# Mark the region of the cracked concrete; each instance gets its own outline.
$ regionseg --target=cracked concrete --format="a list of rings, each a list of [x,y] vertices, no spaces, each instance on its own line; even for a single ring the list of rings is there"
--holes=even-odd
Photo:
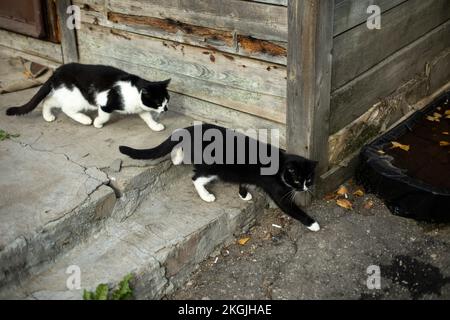
[[[0,129],[21,136],[0,142],[0,279],[0,298],[48,299],[59,298],[81,299],[81,290],[69,291],[66,286],[68,265],[79,265],[82,271],[82,288],[93,289],[102,282],[114,285],[130,272],[135,275],[134,285],[136,298],[161,298],[182,285],[199,263],[218,247],[231,239],[234,233],[247,229],[265,204],[265,199],[255,193],[253,202],[244,202],[239,198],[237,187],[226,185],[212,187],[217,194],[217,203],[206,204],[197,196],[189,176],[192,169],[188,166],[172,166],[170,161],[158,163],[133,160],[119,153],[118,146],[122,144],[142,148],[156,145],[164,140],[174,129],[192,124],[193,119],[168,112],[164,117],[165,131],[156,133],[151,131],[142,120],[134,116],[116,117],[102,129],[82,126],[60,113],[54,123],[47,123],[42,119],[40,108],[22,117],[6,117],[3,112],[7,107],[25,102],[38,88],[0,96]]]
[[[237,187],[221,184],[213,185],[211,189],[217,196],[217,202],[205,205],[196,194],[187,172],[181,168],[174,168],[179,174],[179,179],[167,184],[157,192],[153,192],[146,197],[134,214],[123,222],[118,222],[113,219],[108,220],[99,231],[71,250],[61,256],[52,264],[35,273],[32,277],[19,286],[0,291],[0,297],[12,298],[53,299],[61,298],[81,299],[83,289],[93,290],[99,283],[107,283],[111,286],[115,285],[128,273],[134,273],[133,287],[135,299],[155,299],[163,297],[183,285],[193,270],[218,247],[233,238],[233,234],[248,228],[248,225],[262,209],[266,202],[258,193],[254,193],[254,200],[246,202],[239,199]],[[66,270],[71,264],[81,267],[81,290],[68,290],[66,286],[67,277]]]
[[[170,165],[150,166],[144,162],[134,161],[120,154],[118,150],[118,144],[126,144],[138,147],[154,145],[165,139],[169,131],[158,133],[151,131],[140,118],[131,116],[115,118],[102,129],[82,126],[59,112],[56,122],[48,123],[43,120],[40,106],[28,115],[17,117],[6,117],[5,112],[7,107],[23,104],[36,92],[38,88],[0,95],[0,129],[20,136],[0,142],[0,285],[26,276],[33,268],[58,255],[63,246],[66,250],[85,238],[100,227],[103,219],[113,216],[121,220],[131,215],[136,208],[149,185],[154,184],[153,180],[168,169]],[[165,122],[168,130],[172,130],[181,123],[187,125],[193,120],[185,117],[177,117],[169,113]],[[118,161],[122,164],[118,167],[111,169],[111,164]]]

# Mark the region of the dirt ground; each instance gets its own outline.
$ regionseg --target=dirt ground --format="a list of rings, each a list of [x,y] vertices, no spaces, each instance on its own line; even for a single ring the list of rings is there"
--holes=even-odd
[[[202,264],[184,288],[174,293],[169,299],[450,299],[450,225],[427,224],[392,215],[382,202],[373,195],[352,195],[357,188],[349,183],[348,200],[354,205],[351,210],[339,207],[331,196],[315,201],[308,212],[318,220],[323,229],[316,233],[311,232],[276,209],[268,209],[261,214],[255,226],[248,233],[237,236],[236,242],[222,249]],[[376,283],[371,276],[376,269],[368,269],[372,265],[380,271],[380,288],[366,285]]]

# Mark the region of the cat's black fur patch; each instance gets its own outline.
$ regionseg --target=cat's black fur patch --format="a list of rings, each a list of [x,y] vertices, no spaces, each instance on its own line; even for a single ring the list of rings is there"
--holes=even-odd
[[[137,76],[116,68],[110,66],[100,65],[91,65],[75,63],[71,63],[60,66],[41,88],[35,96],[26,104],[20,107],[14,107],[7,109],[6,115],[22,115],[31,112],[49,94],[52,89],[56,89],[64,86],[69,89],[77,87],[85,99],[92,105],[96,106],[96,94],[103,91],[110,90],[108,94],[108,100],[106,106],[101,106],[103,111],[110,113],[116,110],[123,110],[124,107],[121,95],[114,86],[118,81],[128,81],[139,90],[142,90],[141,100],[147,107],[157,109],[164,99],[169,100],[169,95],[167,89],[170,80],[154,82],[148,81]]]
[[[200,177],[216,176],[223,181],[239,184],[239,193],[244,199],[246,195],[246,191],[243,185],[246,184],[255,185],[263,189],[284,212],[301,222],[308,227],[312,225],[315,221],[296,205],[290,196],[293,191],[302,192],[305,181],[308,187],[312,186],[314,179],[314,173],[317,162],[309,160],[299,156],[285,153],[282,149],[260,143],[258,147],[267,148],[271,147],[273,151],[278,153],[279,159],[279,168],[275,175],[261,175],[261,168],[269,166],[263,164],[259,161],[255,164],[249,164],[249,143],[255,141],[248,136],[244,136],[246,149],[245,162],[242,164],[207,164],[203,162],[199,164],[194,163],[194,147],[191,148],[191,154],[187,155],[194,164],[194,179]],[[161,144],[151,149],[139,150],[124,146],[119,146],[120,152],[136,159],[156,159],[164,157],[172,151],[172,149],[181,142],[173,141],[170,137]],[[229,129],[209,124],[202,124],[202,136],[205,131],[212,128],[217,129],[221,132],[225,142],[226,133]],[[194,126],[185,128],[190,134],[192,147],[194,144]],[[209,144],[213,141],[202,141],[202,152]],[[223,154],[225,160],[227,151],[224,143]],[[236,143],[235,145],[235,158],[236,156]]]

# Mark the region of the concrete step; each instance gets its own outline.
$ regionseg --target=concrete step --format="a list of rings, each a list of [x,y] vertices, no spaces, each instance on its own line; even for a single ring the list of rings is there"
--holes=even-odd
[[[42,118],[40,107],[28,115],[20,117],[7,117],[4,111],[8,106],[24,104],[39,88],[34,88],[0,96],[0,128],[15,136],[0,142],[0,288],[19,281],[36,272],[41,266],[51,262],[56,258],[99,231],[110,218],[120,221],[131,215],[150,189],[155,190],[173,178],[168,161],[154,166],[142,161],[135,161],[119,153],[117,145],[124,144],[139,147],[145,147],[160,144],[174,129],[192,124],[193,119],[173,113],[166,114],[162,120],[166,126],[166,131],[152,132],[138,116],[116,117],[101,130],[90,126],[82,126],[60,113],[55,122],[47,123]]]
[[[266,203],[265,199],[258,191],[253,191],[253,200],[247,202],[240,199],[237,186],[224,184],[219,182],[211,184],[210,191],[216,195],[216,201],[208,204],[199,198],[192,184],[189,166],[178,166],[171,169],[179,178],[147,194],[133,215],[123,220],[110,219],[100,232],[93,235],[84,242],[68,252],[30,279],[23,282],[20,286],[0,291],[0,297],[7,298],[52,299],[82,299],[82,289],[93,290],[99,283],[106,283],[114,287],[126,274],[134,273],[133,285],[135,298],[142,299],[158,299],[178,288],[184,283],[198,264],[224,243],[233,239],[233,234],[241,232],[252,224],[257,213],[262,211]],[[74,264],[81,269],[81,290],[68,290],[66,284],[69,275],[65,271]]]

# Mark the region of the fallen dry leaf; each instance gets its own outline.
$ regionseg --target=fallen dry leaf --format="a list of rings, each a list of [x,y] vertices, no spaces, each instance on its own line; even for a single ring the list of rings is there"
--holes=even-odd
[[[404,145],[400,143],[394,141],[390,142],[392,143],[392,148],[399,148],[405,151],[409,151],[410,150],[410,146],[408,145]]]
[[[336,194],[340,196],[344,196],[349,193],[347,188],[346,187],[342,185],[343,186],[340,186],[338,190],[337,189]]]
[[[440,140],[439,145],[444,147],[446,146],[449,146],[450,144],[450,142],[446,141],[441,141]]]
[[[353,194],[355,196],[360,197],[364,196],[364,191],[360,189],[356,190]]]
[[[446,131],[442,132],[443,135],[449,135],[450,133]]]
[[[432,122],[440,122],[439,118],[438,118],[431,116],[427,116],[426,119]]]
[[[250,237],[246,237],[242,238],[238,240],[238,244],[243,245],[245,245],[250,239]]]
[[[450,119],[450,115],[448,115],[444,118],[449,119]]]
[[[377,153],[381,154],[379,155],[383,155],[386,153],[382,150],[378,150]]]
[[[450,115],[450,110],[447,110],[443,113],[446,115]]]
[[[345,199],[337,199],[336,202],[337,205],[341,207],[346,209],[351,210],[353,207],[352,203],[349,200]]]
[[[374,203],[373,201],[369,199],[370,200],[367,200],[364,204],[364,209],[371,209],[373,207]]]
[[[437,118],[441,118],[443,115],[439,113],[435,112],[434,114],[433,112],[433,117]]]

